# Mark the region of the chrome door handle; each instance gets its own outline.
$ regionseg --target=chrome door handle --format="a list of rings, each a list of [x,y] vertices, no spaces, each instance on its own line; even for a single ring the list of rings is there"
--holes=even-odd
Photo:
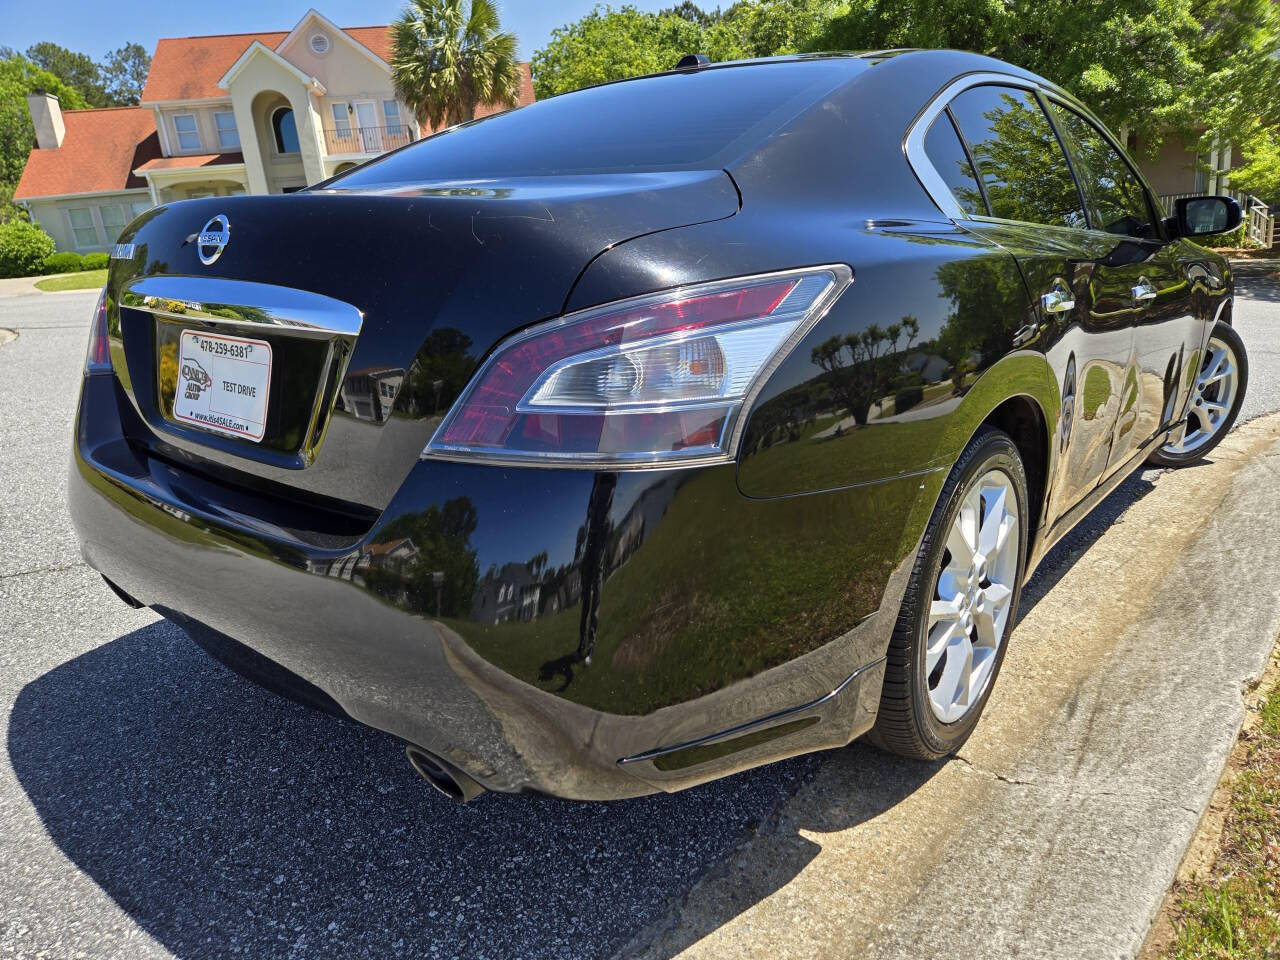
[[[1042,309],[1047,313],[1064,313],[1074,309],[1075,303],[1073,296],[1069,291],[1061,287],[1056,287],[1041,296]]]
[[[1144,302],[1153,300],[1157,297],[1158,292],[1154,286],[1144,278],[1140,278],[1138,284],[1132,288],[1131,294],[1136,302]]]

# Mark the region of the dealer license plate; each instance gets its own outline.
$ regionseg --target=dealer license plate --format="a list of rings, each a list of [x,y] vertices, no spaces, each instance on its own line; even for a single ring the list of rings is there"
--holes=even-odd
[[[181,333],[178,361],[178,377],[173,406],[174,418],[214,432],[260,442],[264,434],[272,366],[272,347],[266,341],[187,330]]]

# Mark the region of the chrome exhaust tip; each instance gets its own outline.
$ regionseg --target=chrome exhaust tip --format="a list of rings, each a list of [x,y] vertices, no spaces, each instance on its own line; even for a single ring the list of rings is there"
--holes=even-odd
[[[406,749],[406,755],[413,769],[436,790],[458,803],[466,803],[474,799],[485,791],[484,787],[448,762],[416,746],[408,745]]]

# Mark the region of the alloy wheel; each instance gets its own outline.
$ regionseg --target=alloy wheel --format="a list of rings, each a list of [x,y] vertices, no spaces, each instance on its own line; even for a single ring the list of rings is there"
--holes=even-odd
[[[1008,625],[1008,617],[1018,569],[1020,539],[1017,532],[1019,504],[1012,480],[1003,470],[993,469],[983,475],[968,489],[949,532],[941,570],[938,574],[925,631],[925,668],[930,705],[935,716],[943,723],[958,723],[981,699],[991,681]]]
[[[1232,346],[1222,338],[1213,335],[1207,345],[1205,358],[1193,388],[1186,419],[1178,435],[1161,448],[1161,452],[1173,456],[1185,456],[1207,446],[1228,420],[1235,401],[1239,383],[1238,372],[1239,364]]]

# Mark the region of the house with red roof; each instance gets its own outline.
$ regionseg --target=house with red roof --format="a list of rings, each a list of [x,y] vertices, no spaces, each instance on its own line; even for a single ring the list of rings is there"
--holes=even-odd
[[[38,139],[13,195],[63,250],[84,252],[106,250],[132,218],[155,205],[196,197],[293,192],[429,133],[396,96],[391,77],[392,40],[389,25],[339,28],[313,8],[289,31],[159,39],[138,107],[62,111],[57,96],[35,93],[27,98]],[[521,63],[520,105],[534,101],[529,65]],[[501,109],[485,105],[476,112],[482,116]]]

